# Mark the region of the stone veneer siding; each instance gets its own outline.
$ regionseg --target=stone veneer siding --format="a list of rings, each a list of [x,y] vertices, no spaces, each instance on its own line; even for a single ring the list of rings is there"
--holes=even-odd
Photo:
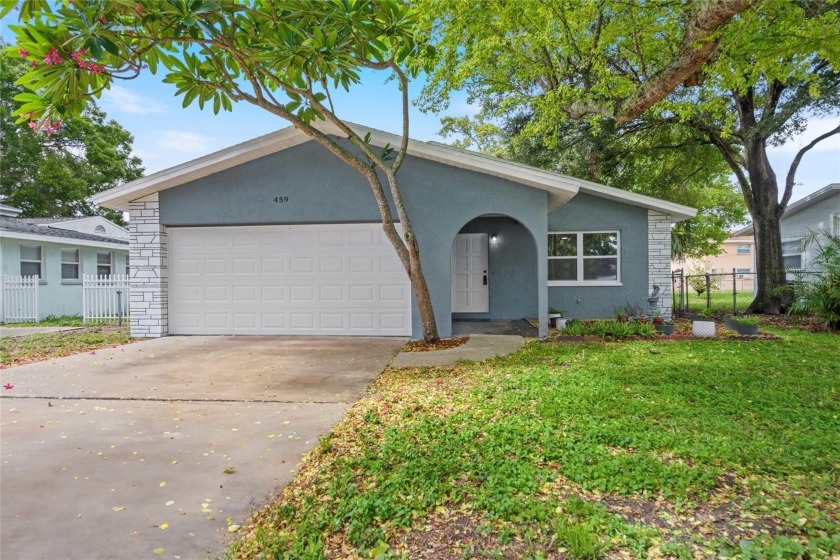
[[[669,215],[651,210],[648,210],[648,273],[650,290],[655,283],[660,286],[660,298],[659,307],[665,319],[671,319],[672,314],[671,277],[671,220]]]
[[[132,337],[149,338],[168,336],[168,274],[167,263],[168,237],[165,226],[160,225],[158,193],[129,202],[130,266],[130,328]]]

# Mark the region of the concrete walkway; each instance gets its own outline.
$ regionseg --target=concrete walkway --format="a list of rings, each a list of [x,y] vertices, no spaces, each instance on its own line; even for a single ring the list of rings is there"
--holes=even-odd
[[[2,326],[0,329],[0,337],[20,337],[34,334],[58,332],[60,331],[77,330],[84,327],[12,327]]]
[[[396,368],[421,367],[455,365],[461,360],[480,361],[495,357],[510,354],[521,348],[525,342],[523,336],[513,335],[494,335],[472,334],[467,343],[459,347],[435,351],[417,352],[409,352],[401,351],[391,363],[390,366]]]

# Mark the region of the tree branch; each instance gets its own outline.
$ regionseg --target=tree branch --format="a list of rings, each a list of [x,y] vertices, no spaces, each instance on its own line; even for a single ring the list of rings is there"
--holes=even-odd
[[[781,201],[778,207],[778,213],[783,214],[791,197],[796,172],[801,160],[805,154],[821,141],[834,135],[840,133],[840,124],[837,127],[818,137],[798,151],[792,162],[786,177],[785,190]]]
[[[717,2],[703,2],[688,23],[680,50],[668,65],[645,81],[636,93],[622,104],[615,117],[618,124],[637,118],[656,103],[664,98],[680,84],[699,71],[702,67],[713,55],[722,37],[719,31],[737,15],[755,5],[760,0],[721,0]]]

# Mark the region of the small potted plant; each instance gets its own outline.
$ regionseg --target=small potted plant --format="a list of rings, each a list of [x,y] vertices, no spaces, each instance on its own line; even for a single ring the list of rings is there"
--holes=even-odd
[[[630,322],[634,322],[638,320],[643,314],[644,316],[644,311],[641,306],[634,304],[628,303],[624,307]]]
[[[623,306],[619,306],[615,309],[614,314],[617,321],[621,323],[627,323],[628,314],[626,308]]]
[[[656,311],[652,319],[652,323],[655,325],[660,325],[664,324],[665,321],[663,316],[661,312],[660,311]]]
[[[712,315],[711,309],[706,308],[700,315],[692,317],[692,334],[696,337],[702,337],[706,338],[715,336],[716,332],[716,327]]]
[[[549,310],[549,325],[561,331],[565,326],[566,320],[563,316],[563,310],[551,307]]]
[[[731,317],[730,322],[739,335],[754,336],[758,334],[760,321],[754,317]]]

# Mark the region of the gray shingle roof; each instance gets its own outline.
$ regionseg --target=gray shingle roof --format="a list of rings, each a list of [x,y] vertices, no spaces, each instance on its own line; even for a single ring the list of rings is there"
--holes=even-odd
[[[60,219],[27,218],[7,217],[0,217],[0,232],[22,233],[67,239],[72,239],[117,244],[128,246],[128,241],[109,237],[53,227],[36,224],[40,223],[47,223],[64,221],[68,221],[68,218]]]

